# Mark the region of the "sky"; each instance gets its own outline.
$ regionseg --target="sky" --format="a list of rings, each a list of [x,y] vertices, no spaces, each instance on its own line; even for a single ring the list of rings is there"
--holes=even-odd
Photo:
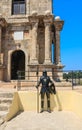
[[[61,56],[61,63],[66,66],[65,67],[64,70],[82,70],[82,0],[53,0],[53,10],[54,16],[60,16],[61,20],[64,20],[64,24],[63,29],[60,33],[60,40]]]

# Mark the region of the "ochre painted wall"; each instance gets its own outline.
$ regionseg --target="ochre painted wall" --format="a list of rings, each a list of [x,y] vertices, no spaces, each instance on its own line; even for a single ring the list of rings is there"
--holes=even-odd
[[[78,116],[82,118],[82,94],[79,93],[74,91],[58,91],[56,95],[52,95],[50,96],[51,108],[52,111],[58,110],[59,111],[65,110],[67,111],[71,111],[75,112]],[[15,92],[14,95],[13,101],[11,106],[10,107],[9,112],[6,118],[7,122],[9,120],[17,114],[17,112],[21,110],[22,111],[33,111],[38,112],[37,109],[38,109],[37,104],[37,92],[35,91],[18,91],[20,92]],[[41,108],[40,105],[41,107],[40,101],[41,103],[40,94],[39,97],[39,112]],[[47,109],[46,96],[45,98],[45,105],[44,109],[46,110]]]
[[[14,95],[12,103],[9,109],[9,111],[7,115],[6,120],[9,120],[17,114],[20,109],[19,106],[20,102],[19,101],[18,93],[15,92]]]

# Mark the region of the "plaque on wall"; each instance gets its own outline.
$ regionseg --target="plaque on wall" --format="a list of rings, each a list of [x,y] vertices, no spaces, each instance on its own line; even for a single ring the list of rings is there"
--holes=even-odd
[[[23,40],[23,31],[15,31],[14,34],[14,40]]]

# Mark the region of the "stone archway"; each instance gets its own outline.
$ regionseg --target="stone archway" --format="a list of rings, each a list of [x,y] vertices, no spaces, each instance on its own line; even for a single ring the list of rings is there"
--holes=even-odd
[[[25,79],[25,55],[23,51],[21,50],[17,50],[13,52],[11,58],[11,80],[15,80],[18,79],[17,72],[18,71],[23,71],[22,74],[22,75],[21,79]]]

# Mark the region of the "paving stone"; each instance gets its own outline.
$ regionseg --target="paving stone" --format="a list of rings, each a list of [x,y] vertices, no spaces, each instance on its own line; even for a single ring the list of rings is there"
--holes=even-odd
[[[8,112],[9,107],[12,102],[13,94],[13,92],[8,92],[4,89],[1,89],[0,94],[0,124],[2,124],[3,123]],[[0,129],[1,130],[1,127]]]
[[[24,112],[20,114],[11,120],[12,121],[7,122],[4,128],[5,129],[0,129],[1,130],[82,130],[82,119],[81,119],[72,112],[67,111],[63,111],[59,112],[60,111],[56,111],[51,113],[46,112],[42,113],[30,112]]]
[[[0,125],[4,122],[3,119],[0,119]]]

